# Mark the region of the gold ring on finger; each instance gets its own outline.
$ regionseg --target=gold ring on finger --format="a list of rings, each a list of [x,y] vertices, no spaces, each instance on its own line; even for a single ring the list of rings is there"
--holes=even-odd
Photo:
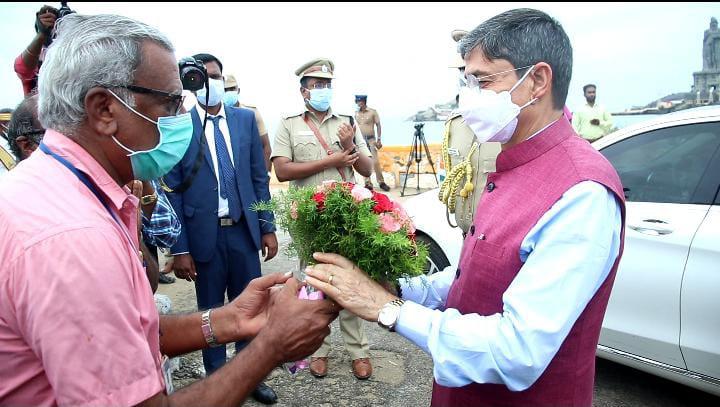
[[[332,285],[332,283],[334,275],[331,274],[329,277],[328,282],[328,284]]]

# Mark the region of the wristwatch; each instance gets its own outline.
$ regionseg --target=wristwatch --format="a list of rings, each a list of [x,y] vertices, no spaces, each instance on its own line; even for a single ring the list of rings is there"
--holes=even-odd
[[[201,319],[202,323],[201,327],[204,337],[206,341],[210,347],[215,347],[220,346],[213,332],[210,322],[210,316],[212,309],[202,312]]]
[[[391,332],[395,332],[395,326],[400,313],[401,308],[405,301],[402,299],[398,298],[384,305],[380,311],[378,318],[378,322],[379,326]]]
[[[157,194],[155,191],[154,193],[150,195],[146,195],[141,197],[140,201],[142,205],[147,205],[154,204],[157,200]]]

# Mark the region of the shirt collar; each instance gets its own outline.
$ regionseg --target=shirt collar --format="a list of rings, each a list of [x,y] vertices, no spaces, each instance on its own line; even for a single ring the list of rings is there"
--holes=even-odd
[[[208,117],[221,117],[225,119],[226,117],[225,106],[223,102],[219,102],[221,103],[221,107],[217,115],[213,116],[208,113]],[[200,103],[196,103],[196,108],[201,119],[203,118],[205,114],[205,110]]]
[[[557,120],[553,121],[535,133],[530,136],[526,139],[524,141],[530,140],[531,139],[545,130],[559,120],[558,118]]]
[[[132,204],[137,205],[138,200],[135,196],[131,194],[128,188],[119,185],[95,159],[84,148],[68,137],[52,129],[47,129],[43,139],[43,143],[59,156],[67,160],[80,171],[86,174],[90,180],[94,183],[102,194],[106,196],[115,208],[119,211],[123,206],[125,202],[129,199]]]
[[[308,115],[308,114],[317,121],[319,122],[318,117],[314,114],[316,113],[312,112],[305,104],[304,109],[304,115]],[[326,113],[325,118],[324,116],[323,122],[336,115],[333,113],[331,106]]]
[[[496,173],[504,172],[512,169],[531,161],[544,153],[574,134],[570,123],[566,120],[556,120],[534,135],[539,137],[533,137],[502,151],[498,156],[496,162]]]

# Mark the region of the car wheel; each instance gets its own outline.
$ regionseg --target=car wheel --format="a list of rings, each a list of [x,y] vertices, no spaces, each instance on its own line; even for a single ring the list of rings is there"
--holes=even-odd
[[[418,234],[415,240],[426,244],[428,248],[428,260],[424,270],[426,275],[430,275],[443,270],[451,264],[442,250],[439,245],[426,235]]]

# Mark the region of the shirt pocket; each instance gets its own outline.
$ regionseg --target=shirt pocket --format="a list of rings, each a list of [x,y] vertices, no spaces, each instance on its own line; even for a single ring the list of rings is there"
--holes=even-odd
[[[512,251],[509,247],[476,238],[468,264],[474,271],[472,279],[474,284],[487,284],[488,281],[493,281],[506,288],[511,282],[516,273],[506,273],[508,260],[506,254]]]
[[[472,253],[472,258],[482,258],[482,257],[495,259],[499,260],[503,258],[505,250],[504,246],[489,242],[485,239],[475,238],[475,242],[473,246]]]
[[[313,136],[302,136],[296,135],[293,139],[293,156],[295,157],[295,161],[302,162],[314,161],[320,159],[320,147],[317,139]]]

